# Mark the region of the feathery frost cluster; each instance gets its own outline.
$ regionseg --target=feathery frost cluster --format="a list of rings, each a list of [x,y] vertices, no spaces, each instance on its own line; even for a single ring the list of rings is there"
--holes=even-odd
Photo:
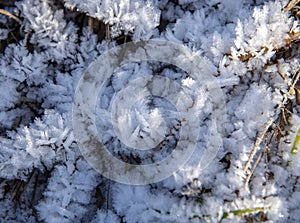
[[[300,56],[292,50],[300,32],[298,21],[291,11],[282,10],[289,1],[271,0],[267,1],[203,0],[91,0],[87,1],[73,0],[54,1],[38,0],[20,0],[10,4],[0,3],[4,10],[21,18],[21,25],[11,17],[0,14],[0,216],[0,222],[91,222],[95,223],[202,222],[300,222],[300,133],[299,79]],[[212,110],[204,89],[197,87],[187,73],[175,66],[158,62],[132,63],[122,67],[107,80],[97,101],[96,112],[96,126],[103,133],[99,137],[110,152],[120,159],[133,164],[145,164],[160,160],[169,155],[180,137],[180,116],[172,104],[158,97],[147,98],[133,106],[129,124],[140,137],[158,135],[165,135],[162,142],[152,151],[132,150],[119,140],[109,119],[114,96],[130,83],[140,77],[146,78],[150,75],[160,75],[171,79],[199,98],[199,113],[202,117],[198,146],[190,160],[170,177],[160,182],[144,186],[123,185],[104,178],[90,166],[81,154],[72,130],[72,104],[77,84],[90,63],[107,50],[126,41],[135,41],[159,39],[185,45],[192,51],[204,58],[224,93],[227,117],[222,134],[223,146],[205,169],[199,168],[198,162],[207,143],[207,130],[217,131],[209,117]],[[119,129],[125,136],[131,138],[126,125]],[[158,91],[164,91],[163,86],[157,85]],[[212,142],[218,139],[210,136]],[[252,156],[254,148],[257,152]]]

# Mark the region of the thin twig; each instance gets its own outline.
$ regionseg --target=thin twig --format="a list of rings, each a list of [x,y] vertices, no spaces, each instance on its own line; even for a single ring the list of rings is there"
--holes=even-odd
[[[300,0],[292,0],[283,8],[283,12],[285,12],[289,11],[297,5],[300,1]]]
[[[250,173],[249,174],[246,179],[245,183],[244,184],[244,188],[246,189],[250,180],[250,179],[254,172],[257,166],[264,154],[264,152],[263,152],[260,154],[259,155],[252,168],[251,169]]]
[[[31,173],[27,181],[28,182],[24,182],[26,183],[24,184],[22,192],[20,194],[18,199],[20,199],[26,190],[35,172],[35,170],[34,168],[31,172]]]
[[[34,187],[33,190],[31,199],[30,204],[31,207],[34,207],[34,203],[36,194],[37,187],[38,185],[39,171],[38,171],[35,177]]]
[[[294,91],[295,87],[295,86],[298,81],[300,77],[300,71],[299,71],[294,78],[292,83],[289,88],[289,92],[293,95],[295,94],[295,89]]]
[[[91,17],[89,17],[88,22],[89,29],[91,33],[93,33],[94,21],[95,20]]]
[[[106,36],[108,41],[111,42],[110,28],[108,24],[106,24]]]
[[[284,134],[284,133],[281,128],[277,123],[274,123],[276,126],[278,130],[279,134],[283,136]],[[273,138],[273,133],[272,136]],[[275,131],[274,130],[274,132],[275,132]]]
[[[107,191],[106,198],[106,210],[109,210],[111,205],[110,204],[111,199],[110,198],[110,187],[111,187],[110,183],[111,183],[109,179],[108,181]]]
[[[243,170],[246,172],[248,169],[250,165],[250,164],[258,150],[261,143],[265,136],[265,135],[278,116],[278,112],[277,111],[283,107],[288,100],[287,94],[283,93],[283,99],[281,103],[276,108],[276,115],[275,116],[270,118],[268,122],[266,124],[264,129],[256,140],[254,146],[246,163]],[[289,91],[291,91],[291,89],[295,88],[295,86],[299,78],[300,74],[300,72],[299,71],[293,80],[292,84],[289,87]]]
[[[285,108],[282,108],[281,111],[282,118],[285,125],[289,125],[288,124],[285,113]]]
[[[285,82],[287,82],[287,78],[283,75],[279,69],[279,65],[277,63],[278,72],[277,72],[284,81]]]
[[[250,164],[259,148],[260,145],[262,141],[263,140],[266,133],[275,120],[273,116],[272,118],[270,118],[268,122],[266,124],[264,129],[256,140],[253,148],[247,162],[246,163],[244,169],[244,171],[247,171],[250,165]]]
[[[31,29],[30,31],[26,33],[24,40],[24,46],[27,47],[29,43],[29,39],[32,33]]]
[[[293,186],[293,192],[295,192],[297,188],[300,178],[300,176],[298,176],[297,175],[296,180]]]
[[[18,193],[23,183],[22,181],[18,181],[17,184],[14,189],[13,192],[11,199],[11,201],[14,201],[17,196]]]
[[[0,14],[6,15],[7,16],[13,19],[19,23],[22,24],[22,21],[20,19],[9,12],[5,10],[1,9],[0,10]]]

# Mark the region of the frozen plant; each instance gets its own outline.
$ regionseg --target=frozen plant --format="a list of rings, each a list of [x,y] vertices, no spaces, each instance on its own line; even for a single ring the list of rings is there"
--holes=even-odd
[[[0,222],[107,222],[111,223],[174,222],[299,222],[300,201],[299,102],[299,5],[297,1],[261,0],[238,1],[232,0],[178,0],[91,0],[87,1],[73,0],[30,0],[14,1],[0,2],[0,7],[12,15],[0,14]],[[128,41],[137,41],[150,39],[161,39],[184,45],[204,59],[198,65],[215,77],[224,97],[227,118],[224,122],[222,136],[210,116],[213,108],[205,88],[197,85],[196,80],[175,66],[163,63],[145,61],[127,64],[116,71],[105,83],[99,94],[95,111],[99,138],[112,155],[124,161],[138,165],[156,162],[168,156],[182,135],[180,115],[171,103],[164,99],[148,97],[136,102],[126,116],[117,116],[121,134],[117,135],[111,121],[111,113],[117,95],[133,83],[139,86],[152,75],[168,78],[182,87],[188,94],[183,104],[189,105],[196,99],[195,111],[200,117],[200,131],[188,134],[199,134],[198,146],[190,160],[168,178],[160,182],[142,186],[123,185],[102,177],[84,158],[73,135],[72,118],[72,103],[77,85],[85,70],[97,57],[113,47]],[[118,136],[134,144],[136,138],[149,136],[160,139],[157,146],[151,139],[143,145],[151,146],[153,150],[142,151],[131,149]],[[215,159],[203,155],[207,146],[215,147],[221,140],[222,146],[215,149]],[[154,90],[166,93],[168,89],[160,83],[154,85]],[[137,91],[132,91],[129,100],[137,97]],[[127,106],[122,100],[117,106]],[[208,162],[203,169],[201,163]]]
[[[154,29],[159,25],[160,12],[151,1],[144,0],[140,1],[136,0],[118,0],[114,1],[106,0],[100,0],[90,1],[88,4],[79,0],[64,0],[66,7],[72,9],[77,9],[87,14],[92,17],[102,21],[110,27],[110,34],[112,38],[118,37],[122,34],[128,35],[129,33],[133,34],[132,38],[136,41],[143,39],[149,39],[158,31]]]
[[[47,110],[43,119],[37,119],[29,126],[25,126],[15,131],[8,132],[8,137],[6,138],[2,137],[0,156],[1,162],[0,167],[1,173],[0,177],[7,179],[20,179],[25,180],[31,171],[35,168],[39,169],[41,171],[50,170],[53,166],[55,162],[66,162],[64,155],[71,145],[74,139],[70,130],[65,124],[68,119],[66,115],[62,116],[56,113],[52,110]]]

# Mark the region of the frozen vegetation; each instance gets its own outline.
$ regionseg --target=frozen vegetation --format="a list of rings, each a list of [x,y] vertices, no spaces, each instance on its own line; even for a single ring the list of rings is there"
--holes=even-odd
[[[161,222],[300,222],[300,103],[299,8],[298,1],[278,0],[111,0],[10,0],[0,2],[0,56],[0,223],[19,222],[51,222],[136,223]],[[94,170],[81,154],[73,129],[72,120],[72,104],[77,85],[84,72],[95,59],[113,47],[126,42],[146,41],[151,39],[164,40],[183,45],[201,57],[222,90],[226,106],[226,120],[220,133],[209,116],[214,108],[210,103],[206,90],[197,84],[189,74],[174,65],[158,62],[145,61],[127,64],[116,71],[105,83],[97,101],[96,112],[96,126],[100,133],[99,138],[110,152],[120,159],[133,164],[146,164],[161,160],[169,155],[180,137],[181,116],[174,106],[166,100],[158,97],[147,97],[132,106],[130,117],[121,117],[117,135],[110,120],[115,95],[125,89],[131,82],[154,75],[165,77],[182,86],[189,96],[185,103],[190,104],[189,98],[197,98],[196,113],[200,115],[199,126],[199,140],[191,159],[170,177],[159,182],[141,186],[125,185],[109,180]],[[157,146],[158,141],[143,141],[145,145],[155,147],[152,151],[130,150],[130,143],[125,145],[118,137],[130,139],[131,133],[142,137],[154,137],[163,135],[162,142]],[[222,145],[206,168],[200,168],[201,157],[206,146],[213,146],[221,133]],[[165,86],[157,84],[155,90],[163,92]],[[119,106],[127,106],[120,101]]]

